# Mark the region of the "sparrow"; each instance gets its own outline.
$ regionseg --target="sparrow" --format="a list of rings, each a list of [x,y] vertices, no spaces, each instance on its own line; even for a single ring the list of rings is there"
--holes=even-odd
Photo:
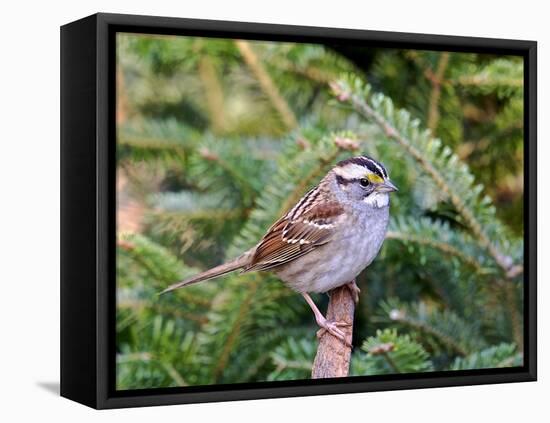
[[[354,280],[377,256],[385,238],[389,220],[390,193],[398,190],[392,182],[385,167],[379,162],[370,157],[362,155],[340,161],[308,192],[285,214],[274,223],[256,245],[234,259],[167,287],[161,294],[189,285],[221,276],[238,270],[242,273],[256,271],[270,271],[291,288],[301,294],[313,311],[317,323],[322,329],[346,343],[345,333],[339,328],[350,324],[326,320],[312,299],[309,293],[325,293],[345,285],[351,290],[354,300],[358,302],[360,290]]]

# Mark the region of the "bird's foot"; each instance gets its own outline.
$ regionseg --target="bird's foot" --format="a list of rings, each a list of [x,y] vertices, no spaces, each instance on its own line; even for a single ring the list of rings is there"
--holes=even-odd
[[[352,295],[353,299],[356,305],[359,301],[359,297],[361,290],[357,285],[355,281],[355,280],[352,281],[346,284],[346,286],[350,291]]]
[[[320,338],[327,332],[334,336],[341,341],[346,345],[351,348],[352,347],[351,343],[346,340],[346,334],[339,327],[348,327],[353,325],[351,323],[343,322],[336,322],[327,320],[319,310],[313,301],[308,293],[302,293],[303,297],[310,306],[315,316],[316,322],[321,328],[317,333],[317,337]]]
[[[351,348],[353,346],[346,340],[346,334],[339,327],[350,327],[352,323],[330,321],[324,318],[322,319],[318,319],[317,322],[321,329],[318,330],[316,335],[319,339],[327,332],[340,340],[347,346]]]

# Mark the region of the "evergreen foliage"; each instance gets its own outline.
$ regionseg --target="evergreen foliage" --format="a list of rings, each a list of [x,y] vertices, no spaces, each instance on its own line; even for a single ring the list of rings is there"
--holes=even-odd
[[[356,313],[351,375],[367,375],[514,366],[522,364],[523,328],[523,248],[522,239],[523,107],[522,62],[516,58],[460,53],[368,49],[352,53],[319,45],[235,41],[219,39],[121,34],[117,41],[117,147],[118,171],[117,326],[117,387],[126,389],[309,378],[317,344],[315,320],[303,299],[270,274],[233,274],[158,297],[157,293],[170,284],[235,256],[254,245],[273,222],[299,200],[337,161],[357,154],[370,154],[385,164],[400,191],[392,199],[390,228],[380,256],[357,280],[363,292]],[[323,310],[328,296],[318,294],[314,299]],[[369,60],[356,61],[357,53]]]
[[[376,335],[365,340],[361,348],[367,355],[362,357],[361,369],[361,373],[367,375],[424,372],[433,370],[433,366],[429,358],[429,355],[420,344],[412,340],[409,335],[398,335],[396,329],[387,329],[383,331],[378,330]]]
[[[471,369],[494,368],[521,366],[522,364],[522,355],[518,353],[515,345],[505,343],[475,352],[465,358],[457,357],[450,369],[453,370],[466,370]]]

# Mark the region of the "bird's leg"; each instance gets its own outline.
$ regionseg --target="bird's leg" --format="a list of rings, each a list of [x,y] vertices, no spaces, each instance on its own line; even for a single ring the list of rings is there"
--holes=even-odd
[[[317,324],[321,327],[321,330],[317,332],[317,336],[320,337],[324,334],[325,331],[329,332],[332,335],[339,339],[348,346],[351,346],[349,342],[346,340],[345,333],[338,327],[347,327],[352,325],[350,323],[342,322],[335,322],[327,320],[319,310],[312,299],[309,294],[305,293],[301,293],[310,307],[314,313]]]
[[[359,287],[357,285],[355,279],[350,282],[347,283],[346,286],[350,291],[354,300],[354,301],[356,305],[359,301],[359,295],[361,291]]]

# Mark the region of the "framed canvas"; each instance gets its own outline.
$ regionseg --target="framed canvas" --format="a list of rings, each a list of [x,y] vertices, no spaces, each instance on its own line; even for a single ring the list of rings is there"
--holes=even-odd
[[[526,41],[108,14],[96,14],[61,27],[61,395],[95,408],[109,408],[451,386],[536,380],[536,42]]]

